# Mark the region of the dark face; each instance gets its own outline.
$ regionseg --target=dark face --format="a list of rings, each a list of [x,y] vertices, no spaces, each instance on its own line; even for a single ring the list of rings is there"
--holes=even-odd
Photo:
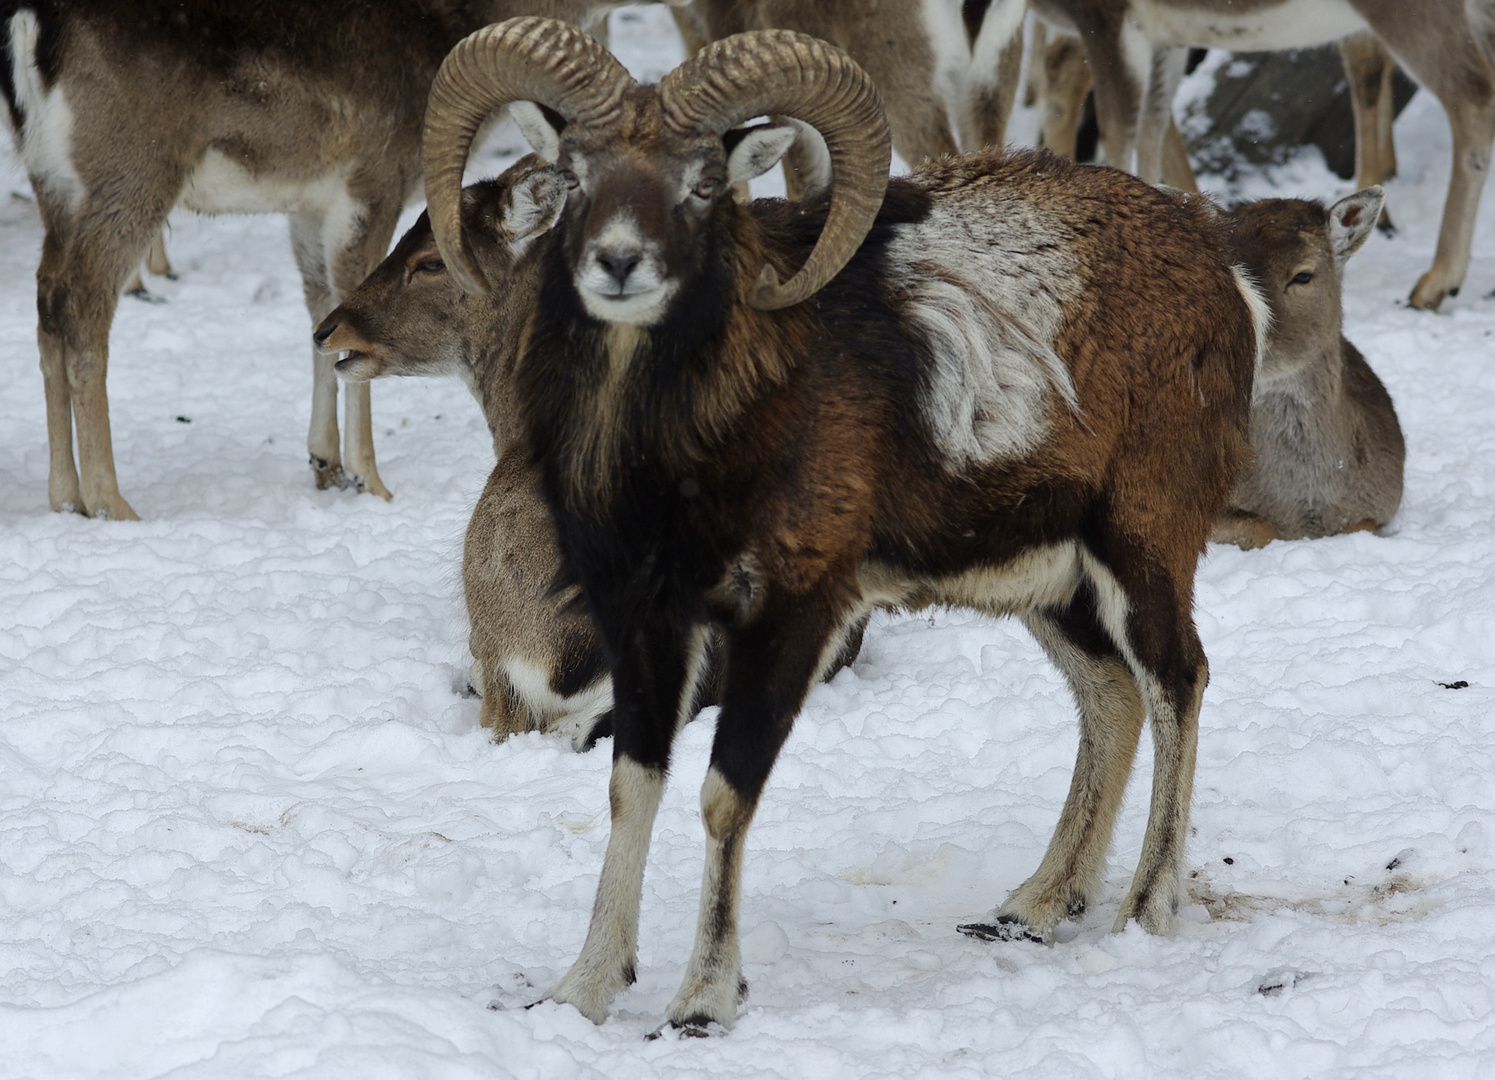
[[[549,227],[562,206],[563,185],[556,171],[531,154],[496,179],[469,186],[463,193],[464,232],[492,288],[488,297],[470,297],[447,271],[424,213],[389,255],[314,331],[314,342],[320,351],[341,353],[335,369],[347,381],[363,381],[386,375],[464,375],[476,349],[511,323],[508,315],[522,309],[532,288],[519,266],[535,239]]]
[[[719,200],[730,198],[724,144],[715,136],[676,137],[663,129],[652,96],[639,96],[627,105],[624,131],[601,134],[568,128],[560,134],[557,165],[569,187],[564,243],[575,286],[588,311],[599,320],[645,326],[660,321],[683,281],[698,272],[701,253],[700,235]]]
[[[1227,215],[1233,259],[1247,269],[1260,286],[1271,308],[1274,323],[1268,335],[1261,378],[1264,382],[1296,372],[1329,349],[1337,349],[1341,325],[1341,271],[1330,237],[1326,210],[1316,202],[1272,199],[1248,204]]]
[[[718,208],[732,198],[731,184],[758,175],[774,165],[796,136],[793,128],[774,126],[731,132],[725,137],[709,134],[678,135],[665,127],[653,87],[633,87],[623,101],[621,124],[600,133],[568,124],[554,113],[523,103],[515,106],[515,117],[538,151],[554,160],[569,188],[563,226],[565,251],[576,289],[589,313],[601,321],[646,326],[660,322],[683,283],[699,272],[706,248],[701,239]]]

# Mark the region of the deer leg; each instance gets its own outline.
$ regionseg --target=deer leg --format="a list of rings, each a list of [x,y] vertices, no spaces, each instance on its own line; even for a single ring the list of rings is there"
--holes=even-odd
[[[1451,33],[1434,40],[1405,40],[1398,45],[1397,58],[1414,78],[1437,96],[1448,117],[1452,134],[1452,169],[1433,264],[1413,288],[1409,303],[1415,307],[1434,311],[1446,296],[1456,295],[1468,270],[1474,225],[1482,191],[1490,167],[1492,142],[1495,138],[1495,72],[1472,40]]]
[[[1271,522],[1257,514],[1236,508],[1226,508],[1217,519],[1210,537],[1210,542],[1235,544],[1244,550],[1260,548],[1281,537],[1281,533]]]
[[[960,123],[962,143],[968,150],[1002,146],[1021,77],[1023,54],[1023,24],[1027,4],[1007,2],[991,5],[986,12],[976,40],[970,65],[970,83]]]
[[[1208,678],[1208,666],[1192,620],[1190,591],[1174,583],[1191,581],[1182,566],[1168,568],[1122,535],[1112,535],[1103,543],[1109,554],[1105,563],[1091,554],[1082,554],[1087,577],[1095,584],[1099,620],[1120,650],[1135,679],[1151,723],[1154,749],[1154,774],[1149,816],[1138,866],[1113,927],[1119,931],[1132,919],[1152,934],[1167,932],[1183,898],[1182,872],[1196,755],[1200,704]]]
[[[697,681],[705,662],[706,627],[675,628],[645,625],[631,630],[622,642],[614,669],[614,758],[609,790],[611,830],[586,941],[578,957],[565,976],[544,995],[545,999],[572,1004],[595,1023],[602,1024],[614,997],[634,981],[643,874],[656,813],[662,794],[671,746],[677,728],[690,715]]]
[[[61,221],[42,204],[46,227],[41,260],[37,273],[38,341],[46,404],[49,448],[49,502],[53,511],[86,513],[74,457],[71,395],[66,370],[66,353],[62,335],[65,324],[64,308],[68,291],[63,281],[63,260],[66,244]]]
[[[1174,126],[1172,110],[1173,102],[1187,62],[1187,50],[1182,48],[1158,48],[1153,51],[1138,137],[1137,175],[1146,182],[1156,184],[1163,180],[1164,146],[1168,131]]]
[[[1042,66],[1048,51],[1047,26],[1040,20],[1034,19],[1030,35],[1028,49],[1028,63],[1027,78],[1024,82],[1023,105],[1028,108],[1036,107],[1044,97],[1043,71]]]
[[[355,224],[347,230],[350,240],[333,256],[332,273],[334,294],[339,299],[350,294],[380,262],[388,248],[399,216],[402,201],[398,198],[370,200],[365,211],[354,218]],[[387,500],[393,497],[378,474],[374,451],[369,382],[363,381],[345,385],[345,406],[342,461],[358,491],[375,494]],[[321,321],[314,315],[314,327]]]
[[[1076,701],[1080,720],[1079,748],[1071,786],[1058,824],[1038,870],[1009,896],[997,914],[999,935],[1047,938],[1060,920],[1076,916],[1094,902],[1103,877],[1107,849],[1134,759],[1144,718],[1143,702],[1136,681],[1113,640],[1100,623],[1095,587],[1086,581],[1066,609],[1030,614],[1024,621],[1067,680]]]
[[[1350,89],[1355,128],[1355,167],[1357,188],[1361,190],[1384,182],[1395,170],[1395,154],[1391,131],[1393,114],[1391,85],[1395,62],[1374,34],[1368,31],[1350,35],[1340,40],[1340,49]],[[1383,205],[1378,227],[1389,232],[1393,227],[1389,213]]]
[[[1092,82],[1083,47],[1079,39],[1067,34],[1056,34],[1041,58],[1043,119],[1041,146],[1072,160],[1076,152],[1077,135],[1086,95],[1090,92]]]
[[[1134,172],[1134,153],[1137,149],[1139,126],[1152,66],[1152,46],[1138,28],[1125,23],[1116,27],[1105,27],[1093,32],[1087,27],[1080,27],[1094,87],[1096,114],[1105,165]]]
[[[337,417],[338,382],[335,370],[336,356],[322,353],[312,346],[313,392],[307,447],[317,489],[344,488],[350,485],[343,472]],[[302,279],[305,302],[315,327],[336,306],[323,241],[324,215],[316,210],[303,210],[288,215],[292,249]]]
[[[113,457],[106,384],[109,332],[123,281],[140,259],[157,222],[142,215],[127,219],[118,206],[90,207],[72,218],[56,240],[46,243],[38,277],[39,343],[47,395],[52,472],[48,493],[55,509],[71,506],[89,516],[138,521],[138,515],[119,492]],[[70,411],[79,464],[75,482],[68,442],[67,418]],[[52,208],[44,212],[44,219],[56,223],[62,216]],[[150,204],[144,196],[131,203],[132,211]]]
[[[727,633],[726,679],[708,773],[700,796],[707,843],[696,938],[685,976],[666,1014],[673,1026],[695,1028],[715,1022],[729,1029],[748,988],[742,977],[738,937],[738,905],[743,843],[764,784],[810,685],[841,649],[843,620],[828,601],[813,602],[759,615],[750,626],[734,628]]]
[[[176,276],[169,261],[165,247],[164,228],[158,230],[152,242],[146,258],[146,267],[149,272],[155,275],[174,279]]]
[[[1199,194],[1197,179],[1189,159],[1187,149],[1176,123],[1170,116],[1164,140],[1162,164],[1162,174],[1164,183],[1179,190]]]
[[[1469,103],[1456,103],[1448,111],[1453,134],[1453,167],[1433,265],[1418,281],[1409,300],[1410,306],[1435,311],[1446,296],[1458,294],[1470,262],[1473,230],[1484,183],[1490,168],[1492,142],[1495,138],[1495,96],[1476,109]]]

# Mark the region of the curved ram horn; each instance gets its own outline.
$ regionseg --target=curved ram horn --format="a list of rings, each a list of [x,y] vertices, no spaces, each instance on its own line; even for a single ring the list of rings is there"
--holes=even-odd
[[[619,62],[590,35],[566,23],[538,17],[520,17],[491,25],[464,38],[446,57],[433,84],[427,106],[423,143],[423,163],[430,220],[439,252],[463,289],[472,294],[486,294],[489,287],[462,234],[461,189],[463,172],[476,131],[492,112],[521,99],[545,105],[572,123],[605,127],[619,118],[622,96],[635,82]]]
[[[819,290],[845,266],[869,232],[884,199],[891,157],[891,139],[881,98],[867,74],[841,50],[821,40],[791,31],[769,30],[741,34],[718,40],[665,77],[658,88],[666,124],[680,132],[711,132],[719,135],[747,119],[764,114],[787,115],[813,126],[825,139],[832,161],[831,205],[825,227],[804,266],[782,285],[771,267],[765,267],[749,301],[758,309],[773,310],[799,303]]]

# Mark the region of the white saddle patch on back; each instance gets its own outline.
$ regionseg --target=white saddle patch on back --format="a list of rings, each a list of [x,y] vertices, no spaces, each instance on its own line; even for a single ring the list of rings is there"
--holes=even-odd
[[[1024,456],[1039,444],[1047,429],[1050,404],[1056,394],[1072,409],[1078,408],[1072,377],[1054,349],[1066,308],[1082,291],[1078,268],[1064,232],[1053,220],[1019,198],[1004,199],[994,207],[988,191],[970,206],[962,206],[960,194],[938,197],[928,218],[899,229],[888,250],[893,298],[925,336],[934,361],[923,406],[931,435],[954,469]]]

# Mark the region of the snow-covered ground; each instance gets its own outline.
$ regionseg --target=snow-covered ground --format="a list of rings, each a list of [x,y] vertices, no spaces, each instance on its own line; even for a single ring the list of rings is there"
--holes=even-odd
[[[1108,931],[1139,850],[1151,767],[1145,738],[1100,906],[1051,945],[983,943],[955,933],[1035,869],[1066,792],[1077,740],[1073,706],[1058,676],[1020,627],[959,613],[875,619],[857,665],[813,692],[772,778],[748,842],[741,917],[751,998],[726,1038],[646,1041],[681,977],[693,934],[704,839],[697,804],[713,727],[709,714],[682,732],[645,882],[639,978],[601,1028],[553,1003],[524,1010],[579,951],[607,837],[608,746],[582,756],[539,734],[492,744],[462,688],[466,633],[457,584],[462,530],[492,461],[480,412],[457,381],[380,383],[374,390],[378,452],[394,501],[312,489],[304,446],[309,409],[308,326],[281,219],[174,217],[168,245],[181,280],[149,282],[165,304],[121,303],[109,382],[118,474],[143,523],[93,521],[48,512],[43,394],[35,354],[34,270],[41,234],[32,203],[0,193],[0,397],[0,1078],[770,1076],[775,1077],[1464,1077],[1495,1076],[1495,631],[1495,193],[1488,192],[1466,289],[1437,316],[1406,309],[1403,299],[1430,260],[1449,164],[1447,125],[1436,102],[1419,94],[1396,126],[1402,174],[1388,189],[1400,234],[1374,237],[1349,266],[1345,326],[1392,392],[1407,436],[1406,501],[1388,533],[1210,552],[1199,571],[1197,616],[1210,658],[1188,860],[1196,900],[1169,939]],[[659,9],[615,23],[615,43],[635,71],[658,76],[679,52]],[[1307,157],[1245,191],[1337,197],[1350,189]],[[11,159],[0,192],[28,189]]]

